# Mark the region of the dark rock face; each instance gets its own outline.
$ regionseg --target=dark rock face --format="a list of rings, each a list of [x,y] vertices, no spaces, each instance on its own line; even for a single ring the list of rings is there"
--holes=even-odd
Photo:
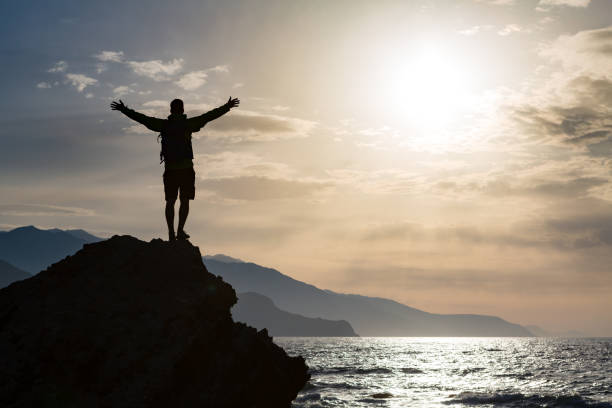
[[[288,357],[284,351],[273,343],[267,333],[232,321],[229,308],[237,301],[232,287],[208,272],[202,263],[199,250],[187,242],[167,243],[157,239],[147,243],[128,236],[116,236],[108,240],[84,246],[82,250],[33,277],[0,290],[0,407],[288,407],[308,379],[307,368],[302,357]]]

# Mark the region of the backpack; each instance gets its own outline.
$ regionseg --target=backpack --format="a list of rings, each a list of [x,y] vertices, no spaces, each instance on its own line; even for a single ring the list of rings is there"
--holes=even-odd
[[[190,132],[188,131],[187,122],[185,119],[167,119],[164,126],[158,138],[158,142],[161,138],[160,164],[164,162],[174,162],[186,159],[193,159]]]

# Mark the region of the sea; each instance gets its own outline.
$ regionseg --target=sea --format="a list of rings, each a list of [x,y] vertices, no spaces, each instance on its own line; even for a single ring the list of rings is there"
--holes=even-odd
[[[612,407],[612,338],[386,338],[374,337],[346,338],[278,337],[273,340],[291,355],[302,355],[310,369],[311,378],[293,402],[292,408],[339,407],[589,407]]]

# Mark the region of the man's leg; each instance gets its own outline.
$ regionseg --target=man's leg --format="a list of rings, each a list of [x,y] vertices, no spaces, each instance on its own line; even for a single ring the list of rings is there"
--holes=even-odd
[[[189,212],[189,199],[187,198],[181,198],[180,200],[179,215],[179,219],[177,231],[177,235],[181,236],[185,234],[184,233],[183,229]]]
[[[170,201],[166,201],[165,214],[166,219],[168,227],[169,241],[171,241],[175,239],[174,225],[174,208],[175,200],[168,200]],[[181,203],[181,208],[182,206],[182,201]]]
[[[192,167],[191,169],[185,169],[182,173],[181,179],[180,194],[179,221],[177,231],[177,239],[188,239],[189,235],[185,233],[184,228],[189,212],[189,200],[195,198],[195,173]]]

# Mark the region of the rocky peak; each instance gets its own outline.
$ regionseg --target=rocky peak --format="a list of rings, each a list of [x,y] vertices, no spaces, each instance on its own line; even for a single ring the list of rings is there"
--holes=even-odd
[[[119,406],[142,407],[192,406],[229,407],[287,407],[308,379],[307,368],[302,357],[289,357],[266,333],[233,321],[229,310],[236,301],[235,290],[220,278],[209,273],[203,263],[199,249],[184,241],[170,243],[155,239],[148,243],[129,236],[115,236],[108,240],[85,245],[83,249],[46,269],[34,277],[14,283],[0,292],[0,406],[115,407]]]

